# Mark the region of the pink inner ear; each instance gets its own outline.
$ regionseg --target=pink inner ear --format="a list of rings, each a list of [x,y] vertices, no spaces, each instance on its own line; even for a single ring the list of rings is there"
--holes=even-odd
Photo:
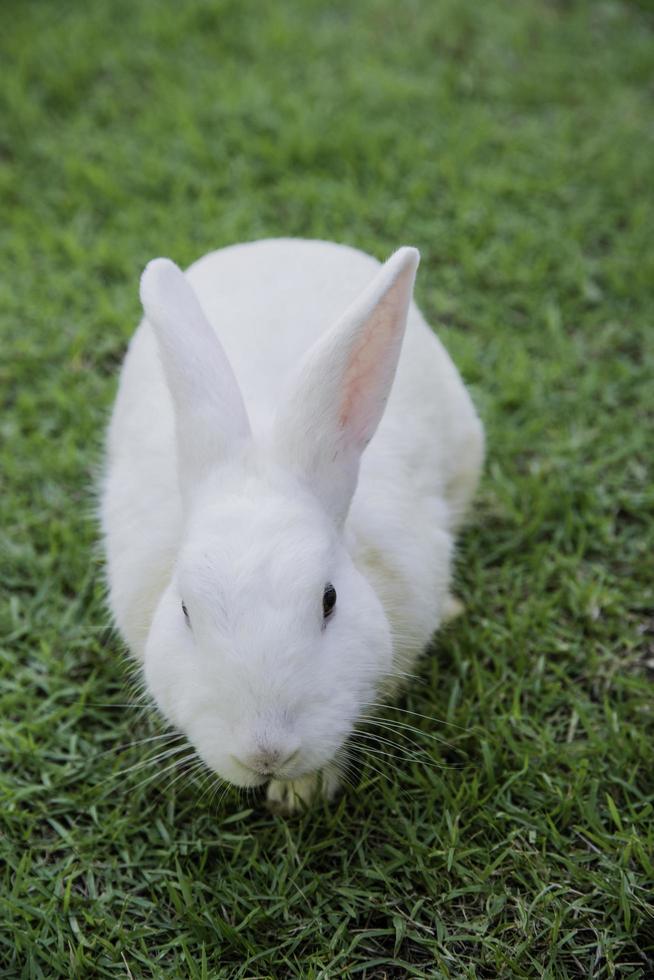
[[[391,298],[387,296],[377,307],[368,320],[365,328],[354,347],[349,358],[343,386],[343,395],[339,415],[339,421],[347,436],[359,449],[363,449],[371,439],[381,418],[389,393],[397,361],[397,348],[401,339],[404,322]]]

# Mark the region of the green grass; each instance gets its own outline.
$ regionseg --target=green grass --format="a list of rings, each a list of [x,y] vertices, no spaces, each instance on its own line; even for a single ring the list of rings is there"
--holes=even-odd
[[[651,479],[654,274],[653,16],[649,3],[479,0],[316,0],[63,3],[7,0],[0,11],[1,488],[0,719],[0,975],[4,977],[485,978],[654,976],[654,498]],[[126,770],[155,755],[149,744],[120,748],[159,729],[133,706],[120,641],[108,630],[90,493],[120,361],[139,314],[136,281],[147,259],[164,253],[183,263],[226,243],[280,234],[330,238],[385,256],[402,242],[423,250],[417,297],[470,384],[488,429],[489,460],[475,515],[461,546],[457,585],[469,612],[441,635],[402,707],[444,723],[398,713],[389,717],[417,723],[424,754],[408,761],[400,739],[391,759],[362,766],[360,784],[336,805],[287,822],[270,816],[257,798],[232,793],[221,800],[154,768]]]

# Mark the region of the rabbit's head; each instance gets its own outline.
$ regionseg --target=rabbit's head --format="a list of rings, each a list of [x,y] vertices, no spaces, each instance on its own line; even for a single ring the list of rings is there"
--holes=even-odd
[[[141,295],[147,319],[153,326],[175,412],[178,469],[184,513],[182,539],[174,573],[159,601],[145,648],[146,684],[164,715],[186,734],[205,763],[222,777],[240,786],[258,785],[272,778],[295,779],[330,763],[392,669],[391,631],[379,598],[348,555],[345,518],[357,483],[360,457],[381,419],[397,366],[418,259],[415,249],[403,248],[390,258],[364,293],[305,355],[268,429],[252,435],[244,402],[228,360],[187,279],[173,263],[161,258],[149,264],[142,278]]]

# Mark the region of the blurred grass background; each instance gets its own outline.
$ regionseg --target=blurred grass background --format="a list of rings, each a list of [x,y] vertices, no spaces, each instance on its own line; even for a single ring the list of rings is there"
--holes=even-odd
[[[647,978],[654,975],[654,654],[652,437],[654,245],[654,19],[649,3],[429,0],[285,0],[272,4],[224,0],[5,3],[0,10],[0,394],[0,589],[0,976],[15,977],[594,977]],[[290,823],[270,817],[257,799],[231,794],[219,803],[197,786],[139,764],[154,755],[148,744],[121,747],[158,729],[132,706],[120,644],[107,628],[91,498],[104,427],[125,345],[139,317],[137,279],[148,258],[165,253],[183,265],[221,244],[276,235],[323,237],[359,246],[382,258],[403,242],[422,249],[418,300],[469,382],[488,429],[490,458],[474,521],[462,544],[457,585],[469,612],[440,636],[405,704],[416,727],[447,739],[438,752],[426,734],[416,757],[399,744],[384,765],[363,766],[359,791]]]

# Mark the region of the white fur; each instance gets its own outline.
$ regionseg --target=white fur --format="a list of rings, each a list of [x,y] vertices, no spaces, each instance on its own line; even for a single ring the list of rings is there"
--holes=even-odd
[[[402,248],[384,265],[354,249],[318,241],[272,240],[231,247],[207,255],[182,274],[170,260],[154,260],[143,274],[141,294],[146,316],[129,346],[108,436],[108,459],[102,502],[112,612],[134,656],[143,662],[147,686],[167,719],[184,731],[208,766],[239,786],[270,782],[269,798],[290,808],[321,789],[328,797],[336,790],[336,761],[361,711],[381,694],[390,695],[450,610],[449,585],[454,536],[475,490],[483,457],[483,430],[456,368],[410,298],[419,254]],[[321,598],[327,581],[337,589],[336,611],[323,623]]]

